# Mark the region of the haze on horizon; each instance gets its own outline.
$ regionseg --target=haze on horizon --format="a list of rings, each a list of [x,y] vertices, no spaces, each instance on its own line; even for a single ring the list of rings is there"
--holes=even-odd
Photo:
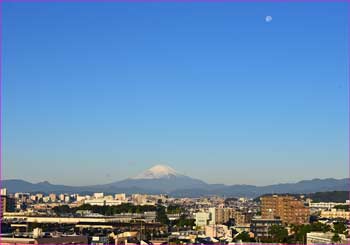
[[[347,13],[348,3],[41,3],[3,3],[2,30],[2,178],[7,179],[23,179],[33,182],[48,181],[55,184],[78,185],[104,184],[134,176],[156,164],[169,165],[179,172],[211,183],[264,185],[318,178],[348,178],[348,24]],[[265,22],[266,16],[273,16],[273,21]]]

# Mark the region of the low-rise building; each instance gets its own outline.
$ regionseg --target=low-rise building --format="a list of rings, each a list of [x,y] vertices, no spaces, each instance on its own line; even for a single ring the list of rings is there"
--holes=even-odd
[[[333,209],[329,210],[322,210],[320,216],[322,218],[334,219],[335,218],[342,218],[346,220],[350,220],[350,211],[348,211],[341,209]]]
[[[1,234],[1,245],[26,244],[88,244],[88,237],[81,235],[70,235],[58,233],[58,234],[43,233],[40,229],[36,228],[32,233],[28,233],[22,234],[23,233],[12,234],[14,233],[8,234]]]
[[[113,206],[120,205],[122,202],[120,200],[116,200],[107,198],[100,198],[98,199],[94,199],[84,200],[84,203],[87,204],[101,206]]]
[[[117,200],[124,201],[126,200],[126,194],[124,193],[118,193],[120,194],[115,194],[114,198]]]
[[[346,202],[346,203],[327,202],[309,202],[309,207],[315,209],[324,210],[328,210],[334,208],[335,206],[342,205],[348,205],[350,204]]]
[[[94,198],[99,199],[104,197],[104,193],[102,192],[98,193],[94,193],[93,196]]]
[[[226,238],[232,238],[232,230],[227,227],[229,226],[223,225],[207,225],[209,226],[205,226],[205,235],[209,237]]]
[[[52,202],[56,202],[57,198],[57,195],[55,193],[51,193],[50,195],[49,193],[49,197],[51,201]]]
[[[268,219],[259,217],[255,217],[257,218],[252,219],[251,224],[251,230],[254,234],[254,235],[257,239],[262,238],[266,238],[270,237],[269,232],[269,228],[273,225],[282,225],[282,221],[279,219]]]
[[[105,245],[110,244],[109,237],[107,236],[93,236],[91,239],[91,240],[90,244],[93,245]]]
[[[309,232],[311,233],[307,233],[307,244],[334,244],[334,242],[332,240],[334,233],[330,232],[325,233],[321,232]],[[339,234],[339,236],[341,240],[339,243],[342,244],[349,244],[350,240],[347,240],[344,234]]]

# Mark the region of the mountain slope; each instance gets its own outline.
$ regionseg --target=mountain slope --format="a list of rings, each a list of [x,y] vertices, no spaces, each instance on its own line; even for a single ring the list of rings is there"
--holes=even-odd
[[[157,165],[149,169],[134,177],[119,181],[109,184],[109,186],[119,188],[134,187],[138,188],[142,188],[146,190],[150,190],[164,192],[168,193],[177,189],[205,188],[207,188],[208,184],[200,180],[189,177],[179,173],[170,167],[162,165]]]
[[[349,191],[349,179],[332,179],[334,178],[322,179],[305,180],[295,183],[291,183],[277,184],[265,186],[243,185],[208,184],[203,181],[183,175],[170,167],[162,165],[157,165],[134,177],[107,184],[88,186],[78,186],[55,185],[46,182],[42,182],[34,184],[23,180],[2,180],[2,187],[7,188],[10,193],[18,192],[69,193],[89,193],[98,192],[113,193],[124,192],[128,194],[136,193],[155,194],[167,193],[176,197],[195,197],[213,195],[219,195],[229,197],[237,197],[241,196],[252,197],[256,197],[264,194],[277,193],[305,193],[303,194],[325,191]]]

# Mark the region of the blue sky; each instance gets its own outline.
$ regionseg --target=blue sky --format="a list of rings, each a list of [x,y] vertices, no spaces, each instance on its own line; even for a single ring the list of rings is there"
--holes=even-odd
[[[47,180],[53,183],[80,185],[112,182],[134,175],[155,164],[167,164],[183,173],[213,183],[260,185],[327,177],[344,178],[348,172],[348,34],[347,3],[3,3],[2,104],[3,179],[19,178],[35,182]],[[267,15],[273,16],[271,22],[264,21]]]

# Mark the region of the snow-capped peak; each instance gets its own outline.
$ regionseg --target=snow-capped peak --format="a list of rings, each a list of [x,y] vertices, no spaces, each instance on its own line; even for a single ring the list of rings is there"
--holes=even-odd
[[[133,179],[151,179],[170,178],[170,177],[183,176],[177,172],[177,171],[170,167],[165,165],[156,165],[151,168],[147,170],[132,178]]]

